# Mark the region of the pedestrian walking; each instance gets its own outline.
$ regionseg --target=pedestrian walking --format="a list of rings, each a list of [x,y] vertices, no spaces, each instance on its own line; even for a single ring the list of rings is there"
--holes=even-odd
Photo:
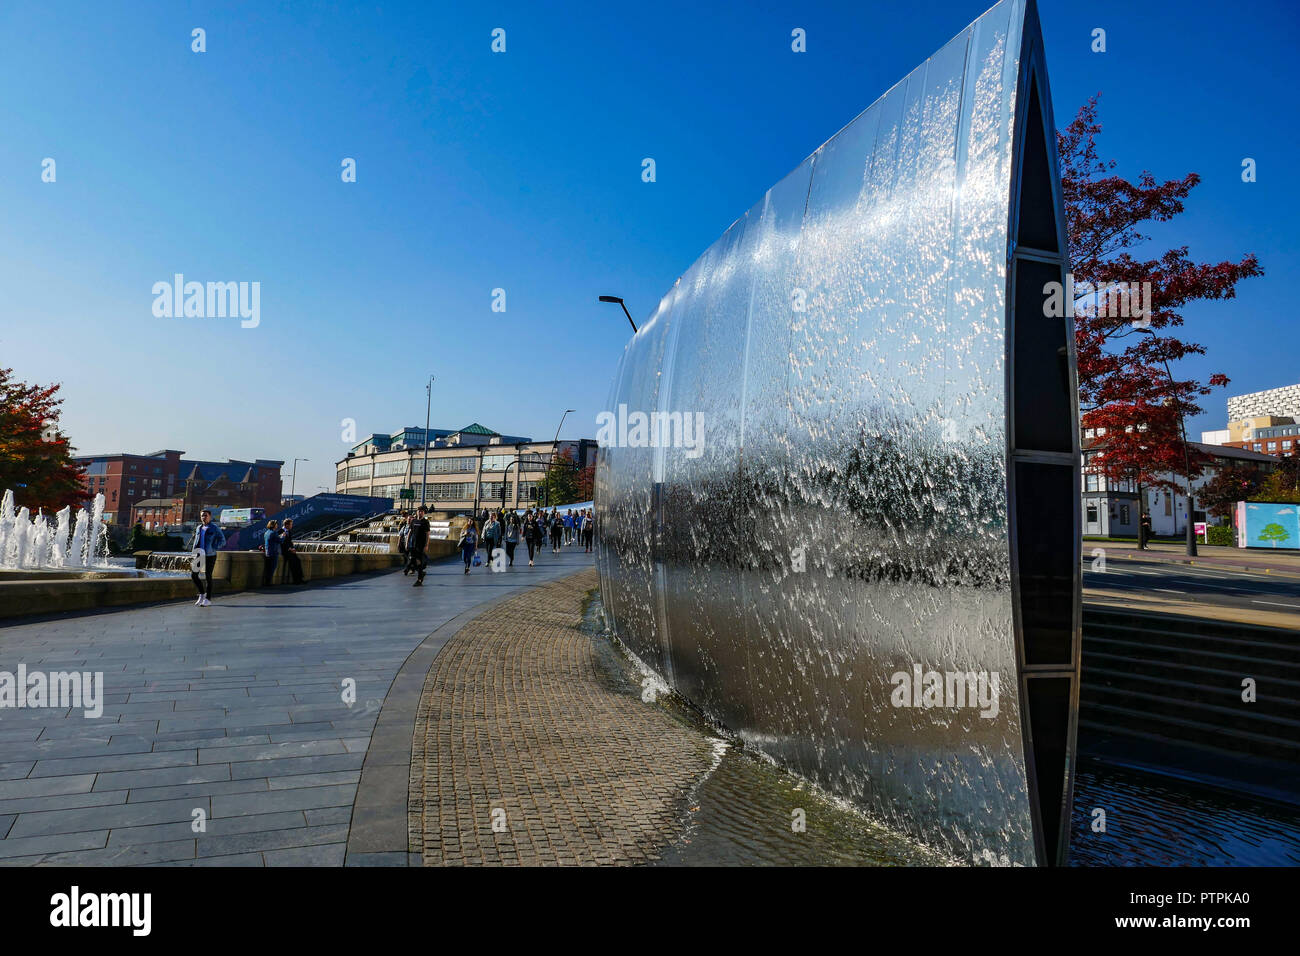
[[[530,567],[534,565],[534,559],[536,554],[540,553],[542,542],[542,533],[536,515],[531,510],[525,515],[524,528],[524,535],[528,551],[529,559],[528,563]]]
[[[191,544],[191,550],[198,553],[195,558],[199,563],[198,567],[193,568],[191,576],[198,593],[195,606],[209,606],[213,587],[212,578],[217,553],[226,543],[225,535],[220,527],[212,523],[212,513],[205,508],[200,515],[201,523],[195,530]]]
[[[417,576],[413,586],[417,587],[423,585],[427,566],[427,558],[426,551],[431,529],[430,524],[426,517],[426,511],[424,507],[419,507],[412,521],[407,546],[412,556],[413,566]]]
[[[409,575],[413,569],[411,553],[407,545],[413,519],[413,515],[405,514],[399,532],[398,552],[404,555],[403,572],[404,576]]]
[[[469,574],[473,558],[477,548],[478,535],[472,518],[467,521],[464,531],[459,538],[458,545],[461,551],[464,563],[464,573]]]
[[[591,511],[587,510],[583,514],[581,521],[581,531],[586,553],[591,553],[593,549],[594,531],[594,517]]]
[[[563,544],[567,546],[573,543],[574,519],[571,509],[567,509],[563,517]]]
[[[280,551],[280,535],[278,521],[272,519],[268,523],[263,535],[264,562],[262,583],[264,587],[272,586],[274,573],[277,565]]]
[[[497,517],[489,513],[488,518],[483,528],[482,535],[484,546],[487,553],[486,569],[490,571],[493,551],[500,545],[502,534],[501,523]]]
[[[301,561],[296,548],[293,543],[293,519],[287,517],[283,523],[283,530],[280,536],[280,550],[290,574],[292,584],[301,585],[304,581]]]
[[[507,567],[512,567],[515,552],[521,537],[521,523],[518,515],[510,515],[504,540],[507,560]]]
[[[560,553],[560,549],[563,532],[563,521],[557,512],[553,512],[551,523],[551,535],[552,553]]]

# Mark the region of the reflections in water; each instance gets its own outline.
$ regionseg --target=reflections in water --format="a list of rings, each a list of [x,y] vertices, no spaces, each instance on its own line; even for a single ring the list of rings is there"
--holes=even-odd
[[[864,815],[832,799],[762,759],[728,748],[716,770],[703,782],[693,796],[687,831],[677,843],[665,850],[658,866],[867,866],[948,865],[951,861],[871,821]],[[802,810],[806,829],[800,832],[794,828],[795,810]]]
[[[1300,809],[1227,794],[1171,778],[1083,759],[1076,776],[1070,857],[1071,866],[1173,866],[1300,865]],[[1093,809],[1102,807],[1106,814],[1106,833],[1092,832]]]

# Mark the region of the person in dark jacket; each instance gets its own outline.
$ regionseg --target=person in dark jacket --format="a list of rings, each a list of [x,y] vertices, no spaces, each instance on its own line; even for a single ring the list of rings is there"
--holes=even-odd
[[[542,535],[537,520],[536,514],[531,510],[526,513],[524,520],[523,531],[528,551],[529,561],[529,566],[533,566],[535,557],[541,551]]]
[[[202,552],[203,556],[202,572],[205,578],[200,579],[200,570],[193,570],[191,576],[198,592],[197,606],[210,606],[210,599],[212,592],[212,576],[217,553],[227,543],[223,530],[211,521],[212,513],[205,508],[201,513],[201,523],[195,530],[190,550]]]
[[[411,524],[407,540],[407,547],[417,576],[413,586],[422,586],[426,575],[427,561],[426,549],[431,531],[430,523],[426,517],[426,509],[420,506]]]
[[[284,521],[279,543],[280,551],[290,572],[292,583],[300,586],[303,582],[302,565],[297,551],[293,544],[293,519],[287,517]]]
[[[268,523],[263,536],[264,540],[263,549],[264,553],[263,586],[268,587],[272,585],[274,573],[278,562],[280,538],[278,522],[272,518]]]

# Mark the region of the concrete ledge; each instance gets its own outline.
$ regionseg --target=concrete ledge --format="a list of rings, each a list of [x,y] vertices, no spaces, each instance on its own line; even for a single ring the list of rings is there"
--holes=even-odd
[[[194,598],[195,589],[190,577],[172,578],[109,578],[0,581],[0,619],[32,615],[41,615],[72,611]]]
[[[194,598],[196,591],[188,574],[152,577],[134,577],[26,578],[22,580],[0,580],[0,619],[117,607]],[[361,573],[372,573],[401,566],[404,556],[393,554],[312,553],[300,555],[305,581],[315,581]],[[217,557],[213,575],[215,593],[220,594],[261,588],[264,556],[257,552],[221,552]],[[282,583],[289,581],[287,565],[280,560],[274,581]],[[453,553],[454,544],[432,553],[431,557]]]

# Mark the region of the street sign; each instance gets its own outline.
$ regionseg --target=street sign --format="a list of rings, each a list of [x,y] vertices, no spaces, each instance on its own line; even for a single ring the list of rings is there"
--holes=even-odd
[[[414,500],[414,492],[413,488],[401,488],[399,491],[399,499],[407,499]]]

